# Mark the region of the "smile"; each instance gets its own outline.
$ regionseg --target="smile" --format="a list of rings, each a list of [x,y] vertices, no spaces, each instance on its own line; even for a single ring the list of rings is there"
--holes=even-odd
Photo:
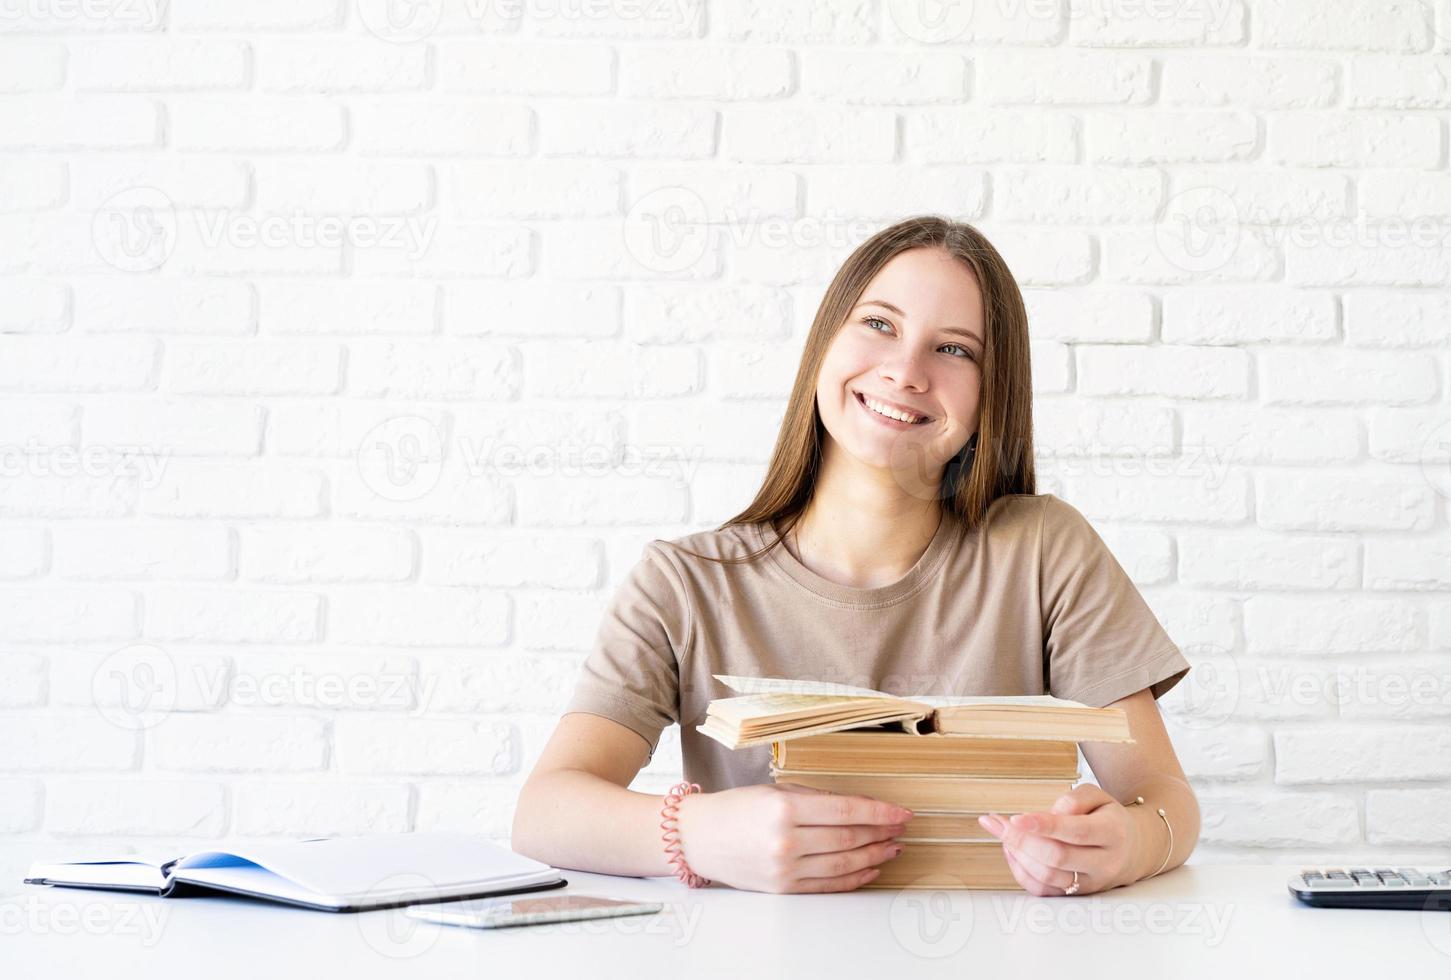
[[[894,428],[904,429],[915,425],[919,425],[932,420],[927,416],[922,416],[896,409],[874,399],[868,400],[861,392],[853,391],[854,398],[861,407],[878,422]]]

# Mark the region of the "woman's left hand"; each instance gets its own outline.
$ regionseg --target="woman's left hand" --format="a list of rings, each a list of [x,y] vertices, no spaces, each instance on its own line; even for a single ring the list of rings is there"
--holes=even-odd
[[[978,823],[1002,841],[1010,868],[1018,882],[1030,893],[1041,896],[1063,896],[1078,871],[1078,896],[1130,883],[1129,874],[1136,843],[1136,828],[1126,808],[1097,785],[1083,784],[1058,798],[1049,812],[1018,813],[1006,820],[994,813],[981,816]]]

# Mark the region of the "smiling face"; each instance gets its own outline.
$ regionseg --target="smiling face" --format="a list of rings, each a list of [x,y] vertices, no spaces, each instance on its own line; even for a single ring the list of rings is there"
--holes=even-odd
[[[822,364],[816,388],[817,406],[830,441],[862,464],[899,473],[910,471],[928,486],[934,486],[943,466],[962,449],[977,427],[985,333],[983,302],[975,274],[960,260],[940,248],[912,248],[891,258],[868,284],[835,337]]]

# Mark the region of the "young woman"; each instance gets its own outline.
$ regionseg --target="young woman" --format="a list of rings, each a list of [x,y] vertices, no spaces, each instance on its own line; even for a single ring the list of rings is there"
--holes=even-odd
[[[1081,784],[1045,812],[980,819],[1003,846],[1017,881],[1037,895],[1089,894],[1181,865],[1198,841],[1199,811],[1155,704],[1190,668],[1120,566],[1079,511],[1051,494],[1035,494],[1028,328],[1022,296],[1001,256],[974,227],[926,216],[887,227],[854,250],[826,290],[810,332],[764,483],[747,509],[716,529],[650,543],[614,597],[570,703],[520,794],[511,838],[515,850],[560,867],[637,876],[687,872],[737,888],[776,892],[847,891],[869,882],[898,849],[911,812],[885,802],[770,783],[768,745],[731,751],[696,731],[711,699],[735,695],[713,673],[824,680],[899,694],[1054,695],[1127,712],[1134,743],[1085,743],[1082,749],[1101,787]],[[681,796],[674,814],[683,866],[672,867],[662,844],[662,797],[627,790],[671,722],[679,722],[685,777],[703,790]]]

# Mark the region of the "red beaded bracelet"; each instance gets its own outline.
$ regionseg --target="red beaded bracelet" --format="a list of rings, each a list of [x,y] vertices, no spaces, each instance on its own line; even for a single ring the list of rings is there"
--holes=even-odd
[[[680,782],[674,786],[665,794],[661,814],[662,840],[665,844],[665,852],[669,856],[669,863],[675,867],[677,878],[692,888],[700,887],[710,884],[710,880],[695,873],[688,866],[681,850],[680,834],[678,829],[677,808],[684,796],[694,792],[701,792],[700,786],[694,783]]]

